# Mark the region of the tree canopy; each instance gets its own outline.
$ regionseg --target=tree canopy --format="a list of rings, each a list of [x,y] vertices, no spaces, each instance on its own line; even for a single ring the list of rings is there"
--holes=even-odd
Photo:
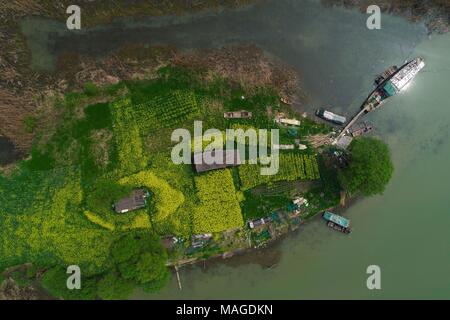
[[[42,284],[43,288],[47,290],[52,296],[59,298],[71,300],[93,300],[96,296],[96,281],[95,277],[82,277],[81,282],[81,289],[68,290],[66,283],[68,275],[64,267],[55,266],[46,271],[42,279]]]
[[[166,282],[169,274],[166,265],[167,257],[167,253],[161,245],[158,237],[151,234],[142,232],[143,233],[131,233],[122,237],[114,243],[111,248],[111,253],[114,263],[117,267],[120,276],[127,280],[132,281],[141,286],[158,288],[163,286]]]
[[[390,156],[390,152],[388,147],[383,141],[369,137],[362,137],[354,140],[349,148],[351,154],[349,166],[342,170],[339,174],[339,180],[341,185],[348,193],[353,194],[360,192],[365,196],[369,196],[382,193],[383,192],[393,173],[393,165]]]
[[[48,269],[44,274],[42,281],[42,286],[51,294],[56,297],[66,299],[94,299],[98,297],[102,299],[123,299],[128,297],[132,293],[134,286],[140,286],[146,291],[156,291],[165,286],[168,279],[169,273],[166,266],[167,258],[167,253],[160,243],[159,237],[147,232],[131,232],[122,236],[112,243],[111,248],[111,258],[112,265],[110,269],[101,274],[93,274],[81,277],[81,289],[69,290],[66,285],[68,275],[63,267],[55,266]]]
[[[106,274],[103,278],[99,280],[98,285],[98,289],[97,293],[100,298],[106,300],[113,300],[126,299],[132,292],[134,287],[134,283],[121,277],[118,273],[114,272],[109,272],[111,273]]]

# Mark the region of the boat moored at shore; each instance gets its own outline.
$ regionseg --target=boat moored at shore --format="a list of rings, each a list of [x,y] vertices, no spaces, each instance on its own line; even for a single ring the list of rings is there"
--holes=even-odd
[[[406,63],[399,68],[394,66],[389,68],[380,76],[374,82],[378,84],[375,90],[374,89],[361,106],[361,110],[349,121],[334,140],[335,144],[343,136],[349,133],[349,131],[358,120],[363,115],[379,108],[384,102],[387,99],[406,89],[415,76],[425,67],[425,62],[423,58],[419,57]],[[363,134],[367,132],[359,132]]]
[[[343,124],[346,122],[346,118],[342,116],[335,114],[322,108],[321,108],[316,111],[316,115],[321,118],[328,121],[338,124],[342,125]]]
[[[385,100],[406,89],[411,81],[425,66],[424,58],[418,57],[406,63],[398,69],[396,66],[388,68],[382,76],[375,81],[378,85],[376,89],[371,93],[366,101],[362,106],[362,107],[367,113],[380,107]]]
[[[328,211],[324,211],[323,217],[327,222],[327,226],[335,230],[348,234],[351,232],[350,222],[351,221],[343,217]]]

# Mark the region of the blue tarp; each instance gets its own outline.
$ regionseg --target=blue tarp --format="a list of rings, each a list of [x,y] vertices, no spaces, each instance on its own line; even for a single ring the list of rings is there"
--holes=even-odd
[[[395,88],[393,86],[391,82],[389,81],[384,85],[384,89],[386,93],[390,96],[394,96],[397,93]]]
[[[345,228],[348,228],[350,225],[350,221],[347,219],[343,217],[330,212],[326,211],[323,216],[325,220],[330,221],[336,224]]]

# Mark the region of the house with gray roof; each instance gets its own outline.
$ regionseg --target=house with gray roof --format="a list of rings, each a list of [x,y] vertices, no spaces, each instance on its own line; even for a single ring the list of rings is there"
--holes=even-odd
[[[147,203],[147,199],[150,195],[150,194],[147,190],[143,189],[137,189],[132,191],[132,193],[130,197],[123,198],[114,203],[113,208],[117,213],[125,213],[131,211],[137,210],[145,207]]]

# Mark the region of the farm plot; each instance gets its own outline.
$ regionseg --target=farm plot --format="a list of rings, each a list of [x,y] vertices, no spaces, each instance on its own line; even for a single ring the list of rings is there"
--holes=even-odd
[[[279,170],[277,174],[273,175],[261,175],[260,169],[259,165],[246,164],[239,166],[239,174],[241,182],[241,186],[243,190],[247,190],[259,185],[265,184],[271,182],[286,180],[286,181],[301,180],[315,180],[320,178],[320,175],[316,156],[288,153],[286,154],[280,154]]]
[[[142,132],[146,132],[161,128],[169,128],[184,122],[199,113],[199,107],[194,92],[176,90],[165,95],[156,97],[144,103],[134,106],[135,118]]]
[[[194,233],[201,233],[220,232],[229,229],[240,227],[244,224],[238,199],[233,183],[233,179],[229,169],[224,169],[211,172],[195,177],[195,182],[197,190],[197,195],[200,200],[199,206],[193,210],[193,229]]]

